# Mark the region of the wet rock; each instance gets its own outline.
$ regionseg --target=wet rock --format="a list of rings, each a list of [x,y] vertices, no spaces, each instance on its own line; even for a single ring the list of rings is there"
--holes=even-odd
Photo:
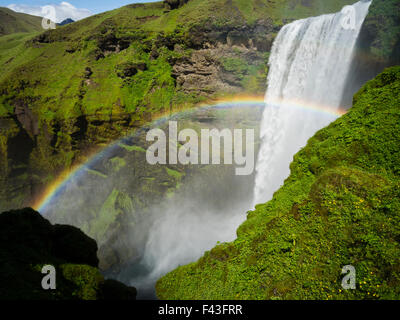
[[[74,264],[86,264],[94,267],[98,267],[99,261],[97,254],[97,246],[96,241],[88,237],[80,230],[72,226],[66,225],[56,225],[52,227],[52,232],[53,252],[55,256],[60,257]]]
[[[108,280],[105,280],[101,287],[102,294],[101,299],[104,300],[134,300],[136,299],[137,291],[134,287],[129,287],[117,281],[110,279],[106,279]]]

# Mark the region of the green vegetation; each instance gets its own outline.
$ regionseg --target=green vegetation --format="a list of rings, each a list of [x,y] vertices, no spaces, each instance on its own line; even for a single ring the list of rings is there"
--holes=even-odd
[[[34,16],[27,14],[14,12],[14,11],[4,7],[0,7],[0,36],[5,35],[16,33],[41,31],[43,30],[41,25],[42,21],[41,17]]]
[[[363,31],[366,36],[364,48],[375,59],[380,62],[390,60],[394,63],[400,63],[400,21],[399,17],[400,13],[400,1],[396,0],[374,0],[371,5],[369,10],[369,14],[363,26]]]
[[[120,143],[119,146],[123,148],[129,152],[137,151],[138,152],[146,152],[146,151],[143,147],[132,145],[133,146],[126,145],[122,143]]]
[[[81,300],[97,300],[98,291],[100,291],[100,287],[104,279],[97,268],[91,267],[87,265],[64,264],[60,266],[61,272],[63,277],[76,285],[77,289],[73,291],[72,296],[80,299]]]
[[[367,83],[354,98],[354,106],[348,113],[324,129],[320,130],[294,158],[291,168],[291,174],[269,203],[257,205],[255,211],[248,213],[247,221],[241,225],[237,231],[238,238],[234,242],[218,245],[195,263],[180,267],[160,279],[157,284],[157,296],[162,299],[399,299],[400,295],[400,209],[400,108],[400,67],[394,67],[386,70],[375,79]],[[350,264],[356,268],[357,275],[356,282],[357,290],[342,290],[342,267]]]
[[[171,169],[167,167],[166,168],[167,174],[172,177],[176,180],[178,181],[182,179],[183,173],[180,172],[176,170]]]

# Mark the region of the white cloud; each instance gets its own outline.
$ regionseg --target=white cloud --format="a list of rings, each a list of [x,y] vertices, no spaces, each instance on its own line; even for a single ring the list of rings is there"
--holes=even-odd
[[[48,5],[54,8],[55,19],[52,18],[52,20],[58,23],[68,18],[73,19],[75,21],[80,20],[89,16],[93,14],[90,10],[82,8],[77,8],[67,2],[64,1],[58,4],[52,4]],[[52,15],[49,16],[50,11],[46,10],[48,6],[34,6],[22,4],[11,4],[7,7],[14,11],[28,14],[37,16],[41,16],[52,17]]]

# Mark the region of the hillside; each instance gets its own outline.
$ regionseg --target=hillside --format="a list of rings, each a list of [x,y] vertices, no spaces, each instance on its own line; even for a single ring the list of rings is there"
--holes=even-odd
[[[234,242],[218,245],[194,263],[180,267],[159,280],[157,284],[157,294],[160,299],[367,299],[400,299],[400,266],[398,258],[400,254],[400,160],[398,147],[400,143],[400,66],[386,70],[375,79],[367,83],[354,98],[354,105],[348,113],[324,129],[320,130],[294,158],[291,168],[291,174],[270,202],[258,205],[254,211],[248,213],[247,221],[241,225],[237,231],[238,238]],[[353,265],[356,269],[356,290],[343,290],[341,270],[344,265]]]
[[[83,161],[87,154],[149,121],[156,116],[180,109],[193,107],[200,102],[225,95],[248,94],[265,94],[268,54],[275,36],[283,24],[294,19],[336,11],[352,1],[322,0],[305,1],[281,0],[272,2],[265,0],[191,0],[180,6],[163,2],[130,5],[48,31],[29,39],[23,36],[9,40],[0,38],[0,63],[2,70],[0,77],[0,186],[0,210],[30,205],[33,199],[63,170]]]
[[[41,24],[42,22],[42,17],[33,16],[28,14],[20,13],[15,12],[7,8],[0,7],[0,36],[5,35],[16,33],[27,33],[43,31]]]

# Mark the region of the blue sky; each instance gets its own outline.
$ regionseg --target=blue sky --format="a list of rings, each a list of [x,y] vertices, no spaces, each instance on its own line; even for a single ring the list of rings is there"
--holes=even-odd
[[[153,2],[156,0],[78,0],[80,1],[72,0],[64,0],[66,1],[58,0],[0,0],[0,7],[8,7],[15,11],[27,13],[35,15],[40,15],[43,6],[50,5],[55,6],[57,13],[57,20],[61,20],[69,15],[74,19],[77,20],[81,19],[90,15],[114,9],[128,4],[135,3]]]

